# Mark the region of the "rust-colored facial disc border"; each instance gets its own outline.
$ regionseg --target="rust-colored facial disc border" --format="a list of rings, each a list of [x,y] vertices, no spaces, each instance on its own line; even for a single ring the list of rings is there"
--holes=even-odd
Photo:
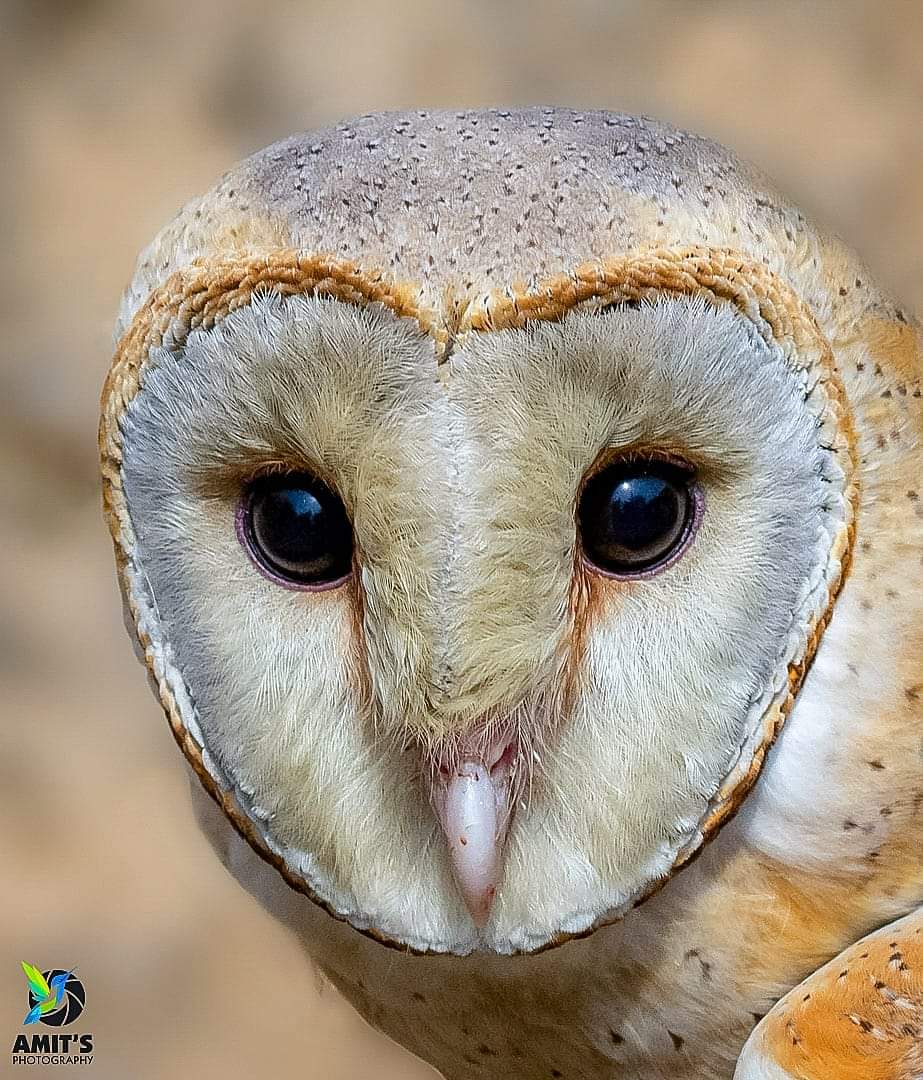
[[[812,373],[808,401],[817,414],[819,438],[836,453],[844,473],[841,520],[832,541],[825,574],[826,596],[811,618],[804,654],[789,663],[787,682],[764,715],[758,740],[748,761],[741,758],[715,795],[696,833],[678,853],[670,873],[635,897],[630,907],[642,903],[693,858],[737,810],[753,786],[810,665],[850,564],[858,505],[857,440],[845,392],[830,347],[806,303],[762,263],[731,249],[694,246],[674,249],[656,249],[580,264],[570,273],[552,277],[531,288],[514,287],[478,294],[459,294],[447,288],[437,306],[417,282],[395,282],[346,260],[288,250],[242,260],[200,260],[174,273],[148,296],[119,342],[102,392],[99,440],[104,510],[113,540],[120,581],[149,670],[176,741],[205,788],[252,849],[279,872],[288,885],[345,922],[267,843],[232,791],[221,786],[204,761],[204,749],[186,727],[158,642],[152,640],[132,581],[136,540],[122,485],[122,416],[142,386],[150,349],[160,346],[180,348],[193,329],[208,329],[261,293],[326,296],[359,306],[379,303],[401,317],[413,318],[433,340],[440,363],[467,334],[522,327],[532,320],[558,320],[577,306],[596,306],[668,296],[700,296],[713,303],[730,303],[751,322],[767,343],[781,350],[790,367]],[[587,934],[625,914],[620,911],[578,934],[559,934],[544,949]],[[359,931],[382,943],[406,951],[415,951],[371,929]]]

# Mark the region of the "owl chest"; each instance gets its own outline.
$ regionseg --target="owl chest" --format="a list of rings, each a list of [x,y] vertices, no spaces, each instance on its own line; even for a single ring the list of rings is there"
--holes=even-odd
[[[512,1080],[668,1080],[731,1080],[740,1050],[755,1025],[779,997],[868,930],[919,904],[919,868],[891,866],[901,880],[899,899],[878,880],[836,879],[826,871],[800,874],[741,843],[742,821],[665,889],[617,924],[549,951],[529,956],[417,957],[393,954],[365,940],[361,947],[317,957],[336,985],[369,1022],[434,1066],[450,1080],[502,1077]]]
[[[538,956],[511,958],[380,958],[363,951],[361,962],[347,971],[326,969],[340,990],[369,1022],[431,1064],[450,1080],[481,1080],[490,1076],[514,1080],[610,1080],[615,1077],[649,1080],[676,1078],[730,1080],[740,1047],[773,996],[770,987],[742,992],[735,959],[725,942],[707,939],[687,926],[681,934],[644,916]]]
[[[591,994],[568,983],[555,1003],[543,999],[554,992],[554,982],[535,989],[508,983],[485,984],[481,979],[447,988],[421,979],[414,990],[403,986],[400,992],[372,1000],[367,991],[353,989],[337,980],[340,988],[372,1024],[434,1066],[449,1080],[475,1080],[479,1078],[602,1080],[625,1076],[645,1080],[731,1078],[738,1053],[759,1014],[748,1012],[741,1001],[716,991],[709,1005],[705,995],[693,1002],[677,991],[676,996],[644,1003],[643,978],[635,989],[597,985]]]

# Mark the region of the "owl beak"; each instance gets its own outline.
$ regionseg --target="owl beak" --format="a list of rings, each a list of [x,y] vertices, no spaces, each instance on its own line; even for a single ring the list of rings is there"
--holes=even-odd
[[[447,840],[454,874],[462,896],[476,926],[483,927],[488,920],[498,887],[502,869],[502,852],[511,814],[512,777],[518,755],[514,744],[502,738],[485,745],[483,740],[472,740],[454,746],[436,761],[436,780],[433,793],[434,806]]]

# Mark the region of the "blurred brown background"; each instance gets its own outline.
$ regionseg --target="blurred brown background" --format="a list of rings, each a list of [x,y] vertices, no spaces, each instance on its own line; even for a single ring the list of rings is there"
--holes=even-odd
[[[183,202],[207,187],[237,158],[293,131],[373,108],[556,102],[643,112],[713,135],[757,162],[814,215],[848,238],[905,301],[923,311],[923,5],[916,3],[628,3],[576,0],[567,3],[287,2],[230,0],[3,0],[0,4],[0,232],[4,248],[0,266],[0,733],[0,1074],[27,1007],[20,958],[42,967],[76,966],[88,989],[88,1007],[77,1029],[96,1035],[96,1061],[88,1073],[109,1080],[179,1078],[426,1078],[432,1073],[368,1029],[329,990],[322,993],[290,939],[225,874],[195,830],[187,803],[186,771],[123,632],[109,542],[99,514],[95,446],[97,396],[111,353],[110,325],[137,251]],[[32,1068],[18,1075],[65,1075],[60,1070]]]

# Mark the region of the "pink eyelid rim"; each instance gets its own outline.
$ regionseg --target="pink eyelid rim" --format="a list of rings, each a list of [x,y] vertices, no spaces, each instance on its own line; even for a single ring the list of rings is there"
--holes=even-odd
[[[679,543],[663,560],[641,570],[621,572],[607,570],[592,562],[583,551],[581,540],[580,555],[582,565],[590,572],[598,576],[621,581],[635,581],[649,579],[668,569],[681,559],[690,546],[700,526],[705,511],[705,498],[702,489],[694,480],[690,480],[689,489],[692,500],[692,510]],[[668,457],[659,460],[670,460]]]
[[[240,544],[257,570],[266,578],[275,584],[290,591],[307,592],[326,592],[342,586],[353,576],[353,571],[329,582],[314,583],[300,582],[284,577],[274,571],[264,562],[256,548],[248,524],[249,511],[252,500],[252,491],[248,488],[239,499],[235,513],[235,531]]]

